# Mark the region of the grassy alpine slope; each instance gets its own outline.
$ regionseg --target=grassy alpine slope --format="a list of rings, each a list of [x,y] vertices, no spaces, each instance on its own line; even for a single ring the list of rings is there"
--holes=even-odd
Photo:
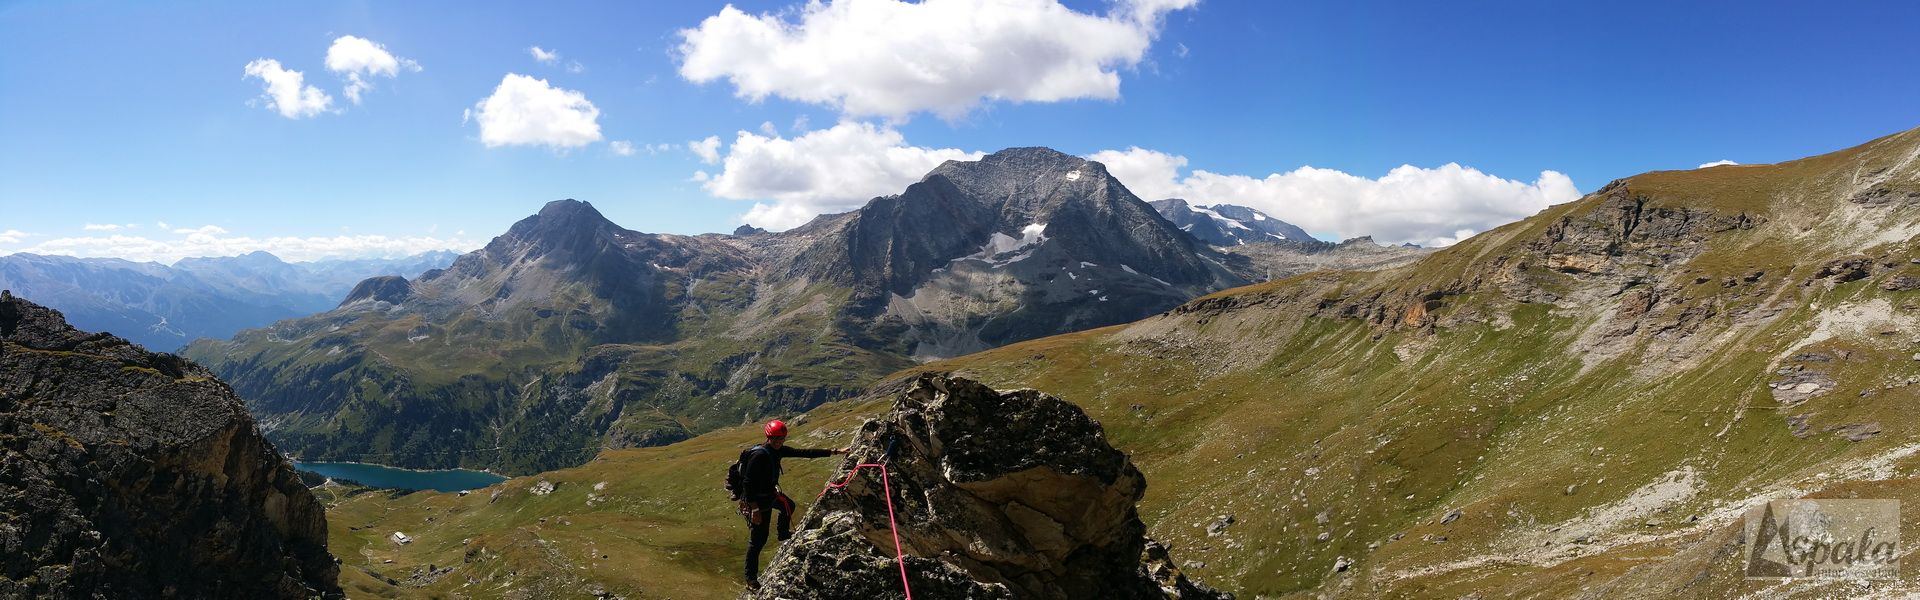
[[[1803,497],[1895,498],[1920,503],[1914,411],[1920,364],[1920,129],[1831,154],[1785,163],[1643,174],[1440,251],[1406,267],[1378,273],[1316,273],[1217,293],[1136,323],[1026,342],[919,368],[960,371],[997,387],[1031,386],[1082,405],[1146,474],[1150,487],[1140,509],[1153,537],[1172,544],[1193,577],[1245,597],[1332,596],[1359,597],[1844,597],[1915,592],[1915,575],[1888,583],[1748,581],[1739,573],[1740,514],[1768,499]],[[362,595],[405,592],[406,570],[429,564],[457,566],[429,590],[454,591],[447,579],[475,577],[467,597],[506,597],[524,589],[578,592],[594,584],[624,595],[728,597],[742,534],[718,488],[717,475],[752,433],[736,427],[664,448],[608,452],[589,465],[541,476],[565,482],[547,497],[525,494],[537,478],[514,479],[491,505],[487,494],[351,498],[333,511],[334,550],[352,565],[394,577],[400,586],[348,581]],[[878,403],[853,401],[816,410],[807,428],[830,446]],[[573,549],[592,547],[645,574],[602,574]],[[808,464],[788,474],[791,489],[811,488],[831,465]],[[421,541],[401,548],[378,540],[393,528],[419,528]],[[473,535],[493,536],[487,549],[466,563],[458,542]],[[603,501],[586,498],[597,481],[609,482]],[[1212,536],[1207,528],[1227,514],[1233,522]]]

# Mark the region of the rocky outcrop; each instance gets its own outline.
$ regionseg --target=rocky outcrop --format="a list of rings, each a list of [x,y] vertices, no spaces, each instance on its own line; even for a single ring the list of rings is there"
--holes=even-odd
[[[206,369],[173,355],[151,353],[118,337],[76,331],[56,312],[0,291],[0,476],[0,597],[103,598],[303,598],[338,595],[337,566],[328,551],[323,507],[308,493],[289,464],[262,437],[237,396]]]
[[[1002,393],[970,380],[942,375],[923,375],[902,384],[892,412],[860,429],[851,458],[834,479],[849,479],[848,467],[867,462],[887,465],[885,481],[877,469],[860,469],[845,487],[828,493],[806,514],[793,540],[785,544],[762,579],[764,587],[746,598],[817,599],[899,597],[902,586],[886,498],[890,491],[908,580],[916,598],[1223,598],[1227,596],[1185,579],[1161,545],[1151,543],[1135,506],[1145,493],[1145,480],[1126,455],[1107,444],[1101,426],[1076,406],[1028,388]]]

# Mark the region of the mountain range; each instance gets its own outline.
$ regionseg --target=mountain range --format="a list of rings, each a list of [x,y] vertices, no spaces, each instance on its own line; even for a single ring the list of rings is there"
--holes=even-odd
[[[138,344],[159,350],[177,349],[196,338],[225,339],[242,330],[327,310],[337,305],[357,282],[372,276],[390,274],[410,276],[449,264],[458,253],[437,251],[396,259],[359,259],[288,263],[269,253],[258,251],[238,256],[182,259],[170,266],[152,262],[139,263],[120,259],[38,255],[23,253],[0,256],[0,287],[62,312],[77,328],[112,332]]]
[[[1220,251],[1183,231],[1109,175],[1103,165],[1043,148],[1014,148],[971,161],[948,161],[897,195],[874,198],[861,208],[776,234],[744,227],[733,235],[653,235],[620,228],[584,201],[553,201],[479,250],[417,277],[363,281],[336,310],[189,346],[187,355],[210,366],[242,393],[278,444],[308,460],[358,460],[414,467],[478,466],[520,472],[580,463],[604,447],[663,444],[767,414],[794,414],[857,393],[881,375],[916,364],[1043,336],[1129,322],[1176,306],[1198,295],[1247,283],[1278,264]],[[1327,245],[1288,253],[1306,264],[1348,256]],[[1417,251],[1385,249],[1408,258]]]
[[[1749,579],[1743,517],[1784,498],[1920,500],[1920,452],[1912,406],[1920,400],[1920,129],[1829,154],[1777,164],[1650,172],[1613,182],[1588,195],[1380,272],[1317,272],[1216,292],[1129,324],[1037,339],[909,368],[877,385],[875,398],[830,404],[793,419],[796,445],[830,448],[865,439],[891,418],[884,391],[925,372],[961,374],[1001,389],[1032,388],[1080,406],[1151,483],[1137,510],[1150,537],[1178,551],[1182,573],[1243,597],[1829,598],[1910,596],[1915,579]],[[423,493],[396,498],[367,494],[335,503],[331,514],[366,531],[337,538],[336,546],[367,573],[399,573],[468,556],[492,588],[602,589],[617,594],[721,598],[738,594],[729,565],[738,551],[738,519],[705,481],[759,433],[742,426],[725,428],[668,447],[604,451],[592,463],[503,483],[494,497]],[[444,516],[406,549],[380,545],[377,531]],[[803,493],[827,481],[831,467],[801,460],[785,478]],[[916,504],[900,511],[903,522],[937,518],[942,505]],[[846,519],[844,502],[821,501],[807,519]],[[783,547],[775,564],[818,555],[823,547]],[[538,482],[554,492],[538,497],[523,493]],[[1911,512],[1889,527],[1913,528]],[[389,588],[362,577],[368,591]]]

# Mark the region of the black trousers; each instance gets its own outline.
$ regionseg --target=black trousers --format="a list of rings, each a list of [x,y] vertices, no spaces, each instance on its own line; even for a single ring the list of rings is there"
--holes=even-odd
[[[775,492],[772,496],[752,499],[763,516],[758,524],[753,524],[750,518],[750,541],[745,558],[745,580],[750,581],[757,581],[760,557],[768,537],[769,526],[773,520],[768,511],[778,511],[778,539],[785,542],[791,535],[791,515],[795,508],[794,502],[782,492]]]

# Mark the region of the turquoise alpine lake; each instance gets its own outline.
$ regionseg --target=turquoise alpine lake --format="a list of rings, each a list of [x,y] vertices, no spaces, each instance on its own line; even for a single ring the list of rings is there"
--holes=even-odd
[[[364,463],[294,462],[295,469],[312,472],[334,479],[348,480],[372,487],[411,490],[431,490],[443,492],[454,492],[480,488],[504,481],[505,477],[486,472],[460,469],[434,470],[411,470]]]

